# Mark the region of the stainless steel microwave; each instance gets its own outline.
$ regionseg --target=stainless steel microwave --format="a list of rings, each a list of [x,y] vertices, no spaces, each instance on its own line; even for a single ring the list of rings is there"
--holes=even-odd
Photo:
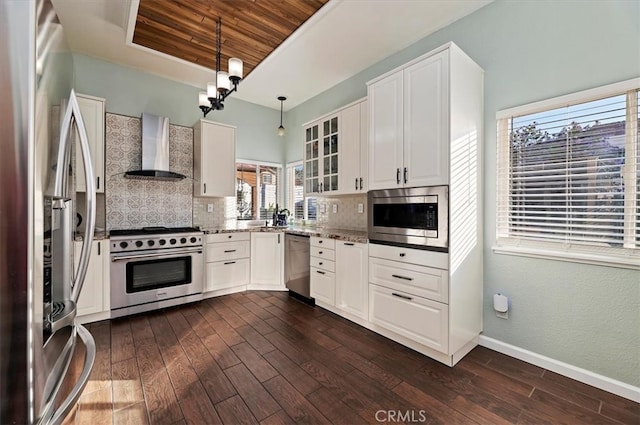
[[[427,187],[404,188],[368,191],[368,237],[371,242],[403,246],[408,245],[418,248],[442,251],[448,251],[449,241],[448,228],[449,218],[448,203],[449,186],[431,186]]]

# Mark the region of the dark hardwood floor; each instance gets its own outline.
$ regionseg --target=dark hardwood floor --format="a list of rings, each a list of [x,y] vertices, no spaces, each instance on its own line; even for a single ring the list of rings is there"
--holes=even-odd
[[[190,305],[88,325],[97,343],[97,357],[90,381],[76,407],[66,420],[65,424],[294,424],[424,423],[433,424],[601,424],[640,424],[640,405],[549,371],[481,347],[475,349],[452,369],[324,310],[310,307],[277,292],[248,292],[210,299]],[[78,352],[80,360],[72,365],[71,374],[79,370],[82,354]]]

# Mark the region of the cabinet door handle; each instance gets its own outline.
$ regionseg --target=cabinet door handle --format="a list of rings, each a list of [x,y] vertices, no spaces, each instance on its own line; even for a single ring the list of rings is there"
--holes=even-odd
[[[96,188],[99,189],[100,187],[100,178],[98,175],[97,179],[97,183]]]
[[[204,192],[202,193],[206,193],[206,183],[202,184],[204,185]]]
[[[232,237],[232,235],[229,235],[228,238],[231,239]]]
[[[325,272],[323,271],[317,270],[317,273],[324,275],[325,275]]]
[[[360,190],[364,189],[363,188],[363,179],[361,176],[359,180],[360,184]]]
[[[358,190],[358,178],[355,178],[355,190]]]
[[[323,251],[319,251],[319,255],[322,255],[323,253]]]
[[[323,265],[323,262],[320,262],[317,264],[322,265]]]
[[[278,236],[278,242],[276,243],[280,244],[280,234],[276,235]]]
[[[404,178],[404,182],[406,185],[407,181],[407,174],[408,172],[407,167],[404,167],[404,172],[403,170]]]
[[[347,246],[354,246],[354,243],[346,242],[344,242],[344,245]]]
[[[414,298],[411,297],[396,293],[392,293],[393,296],[401,298],[406,300],[410,301]]]
[[[396,176],[397,184],[400,184],[400,168],[397,168]]]
[[[101,255],[101,244],[102,243],[98,242],[97,247],[97,254],[100,255]]]
[[[392,274],[392,277],[404,280],[411,281],[414,279],[412,278],[403,276],[394,274]]]
[[[236,249],[231,249],[233,250],[224,250],[224,253],[229,253],[236,252]]]
[[[321,244],[324,242],[321,240],[319,240],[318,243]]]
[[[224,265],[229,265],[237,263],[234,261],[229,261],[231,262],[224,262]]]

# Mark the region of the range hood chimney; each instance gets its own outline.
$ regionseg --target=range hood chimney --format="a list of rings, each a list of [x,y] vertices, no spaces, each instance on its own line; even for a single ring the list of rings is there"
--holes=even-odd
[[[175,181],[184,179],[186,176],[181,174],[169,171],[169,118],[143,113],[142,116],[142,161],[141,170],[129,171],[125,173],[125,178],[138,179]]]

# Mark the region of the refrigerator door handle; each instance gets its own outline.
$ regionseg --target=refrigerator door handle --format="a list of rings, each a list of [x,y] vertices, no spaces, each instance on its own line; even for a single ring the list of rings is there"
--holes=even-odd
[[[89,261],[95,228],[96,210],[96,181],[91,161],[91,156],[86,129],[74,89],[70,95],[68,107],[65,117],[64,124],[63,132],[60,136],[68,135],[72,122],[70,118],[67,121],[67,116],[73,115],[75,119],[77,129],[80,141],[80,147],[82,155],[86,189],[86,210],[85,215],[86,219],[84,229],[83,242],[78,265],[74,278],[73,286],[71,294],[71,300],[77,304],[85,279]],[[68,144],[68,139],[60,139],[65,140]]]
[[[75,385],[67,397],[56,411],[48,424],[53,425],[58,425],[62,423],[67,415],[77,402],[88,381],[95,361],[96,353],[96,347],[94,338],[84,326],[80,325],[76,325],[77,334],[80,338],[86,347],[86,353],[82,372]],[[62,380],[64,375],[59,378]]]

